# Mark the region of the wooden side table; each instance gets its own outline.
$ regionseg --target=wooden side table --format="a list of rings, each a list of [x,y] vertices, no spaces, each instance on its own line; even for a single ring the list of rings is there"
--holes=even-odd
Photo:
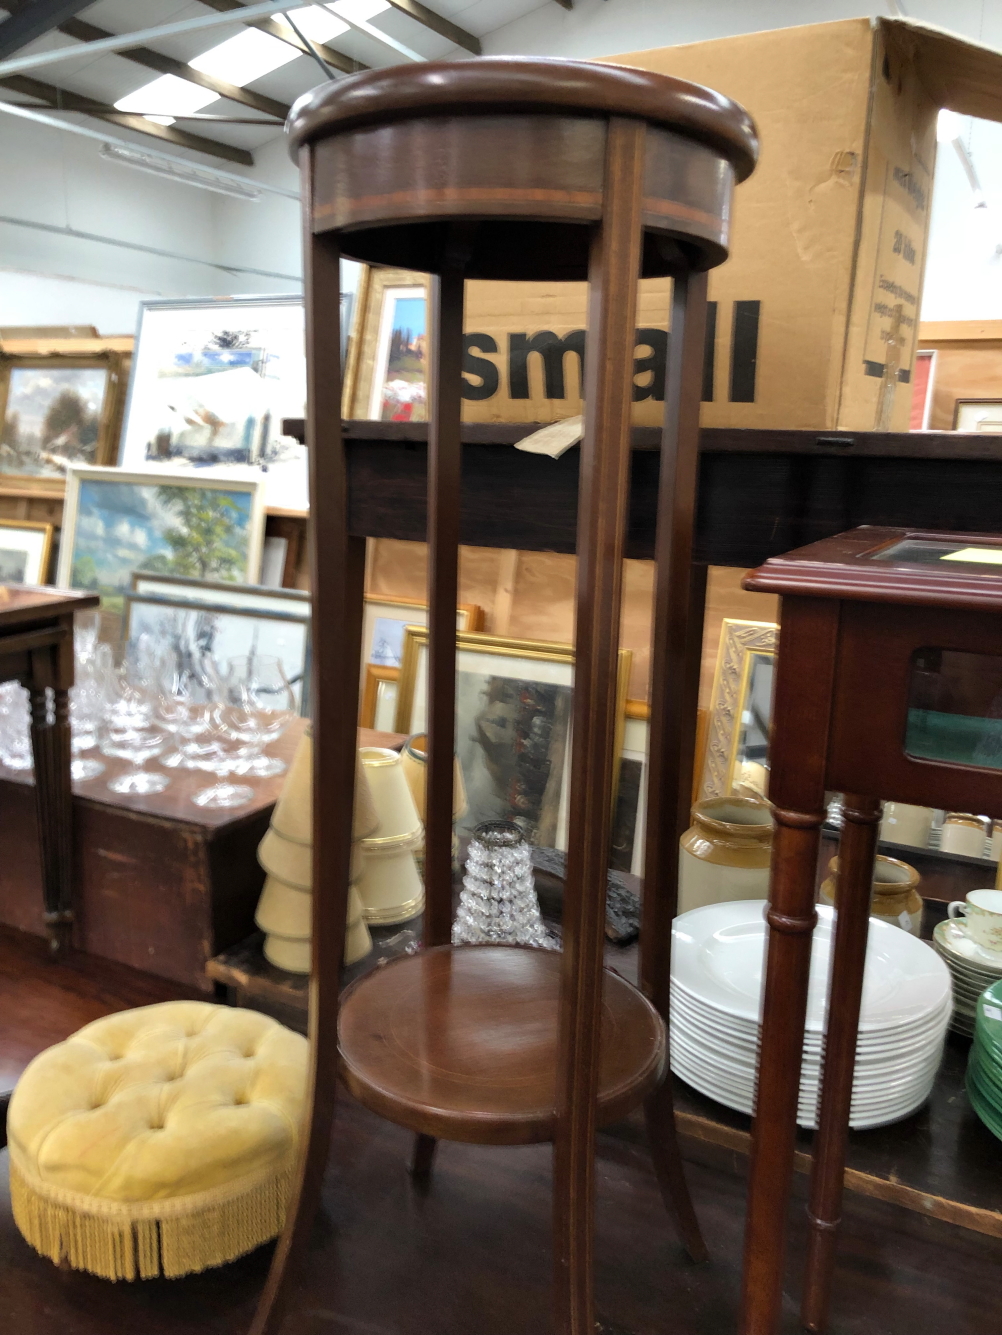
[[[840,1211],[874,864],[882,799],[998,815],[1002,809],[1002,537],[863,527],[768,561],[743,582],[747,589],[783,595],[770,746],[770,791],[776,823],[768,912],[768,950],[745,1247],[743,1335],[772,1335],[778,1327],[813,927],[815,874],[827,790],[845,793],[845,819],[839,853],[839,904],[832,955],[820,1109],[814,1148],[808,1216],[810,1233],[801,1318],[808,1330],[822,1330],[827,1316]]]
[[[27,586],[1,585],[0,590],[0,681],[18,680],[29,693],[44,906],[44,919],[52,955],[59,956],[69,948],[73,919],[72,880],[72,806],[70,776],[71,759],[68,691],[74,680],[73,613],[97,606],[99,597]],[[48,711],[47,687],[54,691],[54,708],[51,716]]]

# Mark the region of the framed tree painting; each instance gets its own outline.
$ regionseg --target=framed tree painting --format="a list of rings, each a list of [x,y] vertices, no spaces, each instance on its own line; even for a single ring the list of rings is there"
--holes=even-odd
[[[123,377],[122,355],[113,351],[84,356],[53,354],[37,356],[0,354],[0,483],[21,479],[59,491],[70,467],[79,464],[103,465],[115,462]]]
[[[262,483],[268,507],[301,511],[308,509],[307,446],[282,434],[282,419],[306,414],[305,321],[302,297],[284,296],[141,302],[133,365],[118,461],[123,468],[150,467],[188,477],[221,464],[234,476]]]
[[[116,468],[72,468],[68,475],[57,583],[62,587],[99,592],[104,610],[120,614],[135,570],[157,575],[178,575],[229,582],[256,582],[260,568],[265,515],[262,482],[201,474],[193,478],[170,473],[130,473]]]
[[[470,833],[483,820],[506,819],[519,825],[531,845],[566,849],[574,662],[574,646],[461,632],[457,634],[456,747],[467,791],[468,810],[456,826],[459,833]],[[428,628],[410,626],[406,628],[397,694],[395,731],[411,734],[425,730],[428,656]],[[625,649],[619,651],[617,757],[622,749],[625,706],[633,653]]]

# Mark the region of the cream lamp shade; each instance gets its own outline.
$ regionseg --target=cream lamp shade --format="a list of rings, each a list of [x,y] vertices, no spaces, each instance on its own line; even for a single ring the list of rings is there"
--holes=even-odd
[[[427,734],[419,733],[409,737],[401,752],[401,764],[417,810],[423,822],[425,814],[427,759]],[[467,809],[467,798],[462,769],[458,757],[455,757],[453,788],[453,814],[454,820],[465,814]]]

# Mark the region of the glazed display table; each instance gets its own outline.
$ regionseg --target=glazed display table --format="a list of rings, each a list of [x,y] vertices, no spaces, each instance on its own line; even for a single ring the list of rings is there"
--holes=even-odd
[[[126,763],[106,758],[105,773],[73,787],[76,918],[72,944],[78,949],[205,992],[213,990],[204,970],[209,959],[254,931],[253,918],[264,875],[256,860],[257,846],[265,832],[285,775],[253,781],[255,796],[248,805],[227,811],[199,808],[190,801],[191,793],[213,782],[207,773],[172,771],[170,787],[153,795],[122,795],[109,792],[107,782]],[[0,923],[39,935],[44,933],[39,857],[35,842],[21,837],[34,823],[34,786],[30,775],[0,768],[0,846],[5,850],[0,872]],[[269,752],[291,761],[306,721],[298,718]],[[396,736],[362,730],[359,740],[362,745],[392,744]]]

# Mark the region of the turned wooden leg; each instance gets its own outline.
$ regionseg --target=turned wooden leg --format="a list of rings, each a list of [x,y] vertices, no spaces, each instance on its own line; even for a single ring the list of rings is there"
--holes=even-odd
[[[50,721],[45,687],[31,686],[29,690],[32,741],[44,903],[44,917],[52,956],[61,956],[70,949],[73,920],[71,889],[72,867],[72,798],[70,774],[70,738],[67,690],[58,688],[54,692],[54,716]]]
[[[645,131],[642,122],[612,117],[607,128],[603,215],[592,236],[589,260],[588,321],[589,350],[585,368],[585,430],[581,451],[577,530],[576,640],[569,809],[569,845],[564,899],[554,1161],[555,1329],[558,1335],[594,1335],[592,1262],[595,1170],[594,1161],[602,1009],[605,894],[610,843],[617,709],[617,671],[623,555],[628,503],[633,351],[640,256]]]
[[[436,1138],[419,1132],[415,1137],[408,1171],[414,1178],[426,1178],[430,1176],[437,1144]]]
[[[814,889],[822,811],[812,814],[776,809],[770,896],[766,917],[769,929],[755,1119],[753,1127],[745,1242],[742,1335],[774,1335],[780,1313],[787,1216],[792,1176],[813,927],[816,922]]]
[[[801,1319],[807,1330],[822,1331],[826,1323],[832,1285],[837,1227],[841,1216],[846,1144],[851,1104],[857,1036],[864,972],[871,892],[881,806],[879,799],[847,793],[844,800],[844,821],[838,859],[836,924],[831,960],[820,1111],[815,1138],[808,1210],[809,1236]]]

